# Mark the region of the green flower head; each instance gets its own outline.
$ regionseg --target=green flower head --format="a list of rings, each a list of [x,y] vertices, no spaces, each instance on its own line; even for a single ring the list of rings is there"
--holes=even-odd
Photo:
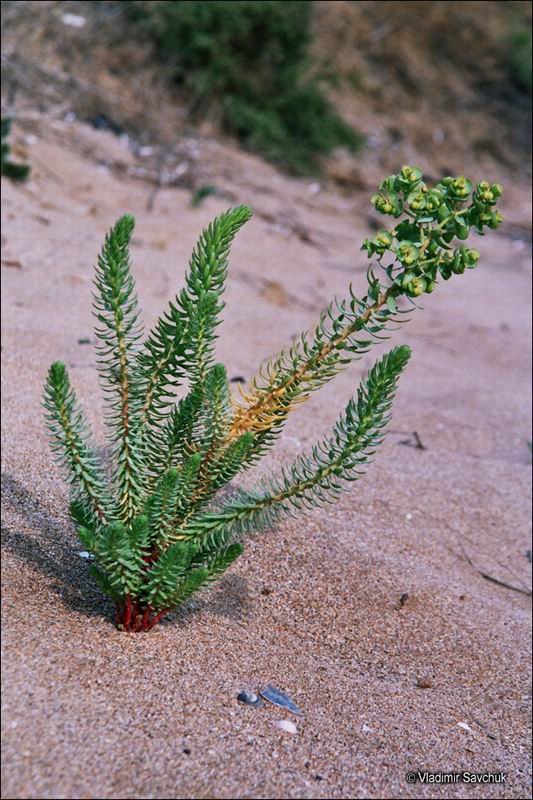
[[[376,210],[384,214],[390,214],[393,210],[393,206],[388,199],[388,198],[381,194],[377,194],[371,197],[371,201]]]
[[[387,230],[380,230],[373,239],[365,239],[361,249],[365,249],[369,257],[375,254],[382,256],[392,243],[393,239],[392,235]]]
[[[491,186],[486,182],[481,182],[477,187],[475,195],[476,200],[486,203],[490,204],[495,201],[495,197],[491,189]]]
[[[392,242],[393,238],[391,234],[386,230],[381,229],[378,233],[375,238],[376,242],[378,242],[381,246],[388,247]]]
[[[412,297],[418,297],[422,295],[426,290],[428,285],[426,279],[422,277],[413,277],[407,284],[405,288],[408,295]]]
[[[492,213],[491,218],[488,223],[488,227],[492,229],[497,229],[502,222],[504,218],[499,211],[497,211]]]
[[[453,272],[456,274],[463,274],[466,268],[472,269],[475,268],[480,258],[480,254],[478,250],[464,246],[462,246],[455,250],[451,267]]]
[[[422,178],[422,173],[420,169],[406,165],[402,167],[398,176],[397,177],[397,187],[406,192],[412,191]]]
[[[438,211],[443,204],[444,200],[444,197],[441,191],[437,189],[429,189],[425,197],[426,210],[431,213]]]
[[[474,202],[491,206],[493,206],[501,195],[503,190],[500,184],[496,184],[490,185],[487,181],[482,181],[477,186],[474,195]]]
[[[403,210],[403,204],[398,196],[395,192],[387,191],[386,192],[382,192],[373,196],[371,201],[377,211],[383,214],[395,216],[395,217],[400,216]]]
[[[407,242],[402,242],[397,249],[396,254],[399,261],[404,265],[408,267],[414,265],[418,261],[420,253],[418,247],[411,243]]]
[[[450,194],[456,199],[465,200],[472,191],[473,186],[471,181],[464,176],[461,175],[451,181],[449,188]]]
[[[407,199],[410,210],[416,214],[426,210],[428,199],[428,189],[422,182],[414,191],[409,194]]]
[[[397,281],[403,289],[408,289],[412,281],[417,277],[415,273],[411,271],[407,271],[398,277]]]
[[[393,239],[392,235],[388,231],[384,230],[380,230],[374,238],[373,241],[377,252],[383,252],[391,246]]]
[[[480,254],[478,250],[471,248],[465,248],[463,253],[463,257],[465,265],[470,269],[474,268],[477,264],[480,258]]]

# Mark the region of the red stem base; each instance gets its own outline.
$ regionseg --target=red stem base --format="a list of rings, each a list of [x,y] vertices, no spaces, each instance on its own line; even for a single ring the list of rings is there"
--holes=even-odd
[[[171,609],[167,608],[157,612],[150,606],[140,607],[137,601],[132,599],[129,594],[124,600],[116,601],[116,625],[119,630],[127,632],[146,632],[152,629],[169,610]]]

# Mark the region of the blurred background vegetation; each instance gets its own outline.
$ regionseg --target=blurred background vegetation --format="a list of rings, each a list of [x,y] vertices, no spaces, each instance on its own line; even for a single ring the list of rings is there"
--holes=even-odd
[[[529,170],[531,123],[531,3],[518,0],[420,0],[414,2],[375,0],[156,0],[129,2],[57,2],[53,0],[3,1],[3,114],[23,116],[30,107],[52,116],[74,118],[118,134],[126,132],[137,145],[170,146],[186,137],[215,137],[259,154],[291,174],[324,176],[349,190],[363,189],[377,174],[414,160],[434,173],[462,171],[469,161],[499,163],[504,169]]]
[[[532,33],[531,26],[524,21],[518,19],[512,23],[510,32],[507,37],[506,46],[506,51],[507,61],[510,71],[510,76],[517,86],[526,92],[531,96],[532,88]]]
[[[154,54],[187,98],[191,118],[197,120],[214,114],[222,129],[234,135],[246,146],[295,173],[316,173],[319,167],[318,158],[343,145],[355,152],[362,138],[343,121],[324,93],[323,83],[330,77],[310,55],[312,3],[305,0],[181,0],[173,2],[134,3],[129,8],[130,15],[154,43]]]

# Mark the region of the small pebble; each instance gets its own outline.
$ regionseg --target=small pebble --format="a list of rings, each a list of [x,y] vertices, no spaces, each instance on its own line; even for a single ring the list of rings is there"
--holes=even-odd
[[[288,733],[295,734],[297,733],[297,728],[295,724],[291,721],[287,720],[280,720],[276,722],[276,726],[280,729]]]
[[[241,691],[237,696],[237,700],[247,705],[256,706],[262,706],[263,704],[261,700],[258,695],[252,692],[245,691]]]
[[[467,731],[471,731],[472,730],[466,722],[461,722],[457,723],[458,726],[459,727]]]
[[[91,553],[87,551],[80,551],[78,554],[80,558],[92,560],[94,559],[94,555]]]
[[[423,689],[427,689],[432,688],[433,685],[431,681],[427,678],[418,678],[416,684],[417,687]]]

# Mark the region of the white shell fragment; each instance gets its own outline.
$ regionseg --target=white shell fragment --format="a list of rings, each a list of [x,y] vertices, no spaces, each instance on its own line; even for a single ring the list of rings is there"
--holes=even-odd
[[[260,695],[269,702],[277,706],[283,707],[297,715],[301,714],[300,710],[287,694],[271,685],[268,685],[260,691]]]
[[[466,722],[461,722],[457,723],[458,726],[459,727],[465,730],[470,731],[472,730]]]
[[[82,558],[84,559],[93,560],[95,556],[91,553],[87,551],[81,551],[77,554]]]
[[[276,722],[276,725],[279,729],[291,734],[297,734],[297,728],[295,724],[291,721],[287,720],[280,720]]]
[[[86,22],[86,18],[80,15],[69,13],[64,13],[61,18],[62,23],[67,26],[77,28],[81,28],[85,26]]]

